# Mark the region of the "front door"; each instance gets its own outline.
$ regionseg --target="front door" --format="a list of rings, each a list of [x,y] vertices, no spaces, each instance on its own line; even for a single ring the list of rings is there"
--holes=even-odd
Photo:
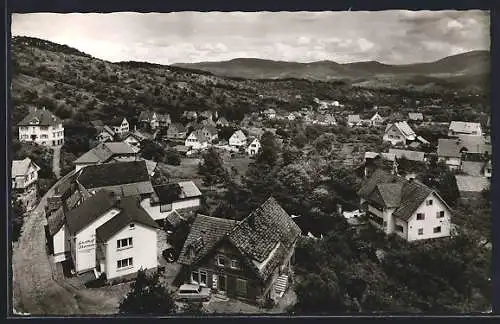
[[[218,279],[217,281],[218,285],[218,289],[219,293],[225,293],[226,291],[226,276],[224,275],[218,275]]]

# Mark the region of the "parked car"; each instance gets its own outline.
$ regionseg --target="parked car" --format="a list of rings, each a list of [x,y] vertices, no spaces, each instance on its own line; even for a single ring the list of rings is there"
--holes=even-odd
[[[181,301],[209,301],[211,294],[210,288],[206,287],[196,284],[182,284],[176,294],[175,299]]]

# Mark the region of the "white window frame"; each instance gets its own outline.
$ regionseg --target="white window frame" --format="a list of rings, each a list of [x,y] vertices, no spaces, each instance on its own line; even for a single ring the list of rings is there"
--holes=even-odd
[[[201,271],[200,269],[199,274],[199,279],[198,283],[202,286],[207,286],[208,280],[208,273],[205,271]],[[204,283],[202,279],[202,275],[206,276],[205,277]]]
[[[198,284],[199,284],[199,271],[195,270],[194,269],[191,273],[191,283]]]
[[[224,257],[219,255],[218,257],[217,255],[217,265],[221,267],[225,267],[226,265],[226,261]],[[220,260],[223,260],[223,262],[221,265]]]
[[[233,269],[240,269],[240,264],[238,260],[234,259],[232,259],[230,264],[230,268]],[[234,265],[235,264],[237,265]]]
[[[119,239],[117,241],[117,249],[119,250],[131,248],[133,247],[133,241],[132,237],[127,237],[129,238]]]
[[[133,258],[131,257],[123,259],[120,260],[117,260],[117,270],[123,270],[128,269],[133,267]]]
[[[445,216],[445,212],[443,211],[438,211],[437,213],[437,217],[435,218],[444,218]]]

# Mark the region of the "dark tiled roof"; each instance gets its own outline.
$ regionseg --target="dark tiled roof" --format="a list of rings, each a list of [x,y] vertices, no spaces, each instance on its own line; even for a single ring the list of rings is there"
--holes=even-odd
[[[374,192],[378,192],[381,199],[380,203],[385,206],[391,208],[398,207],[401,202],[401,195],[403,184],[399,182],[397,183],[385,183],[379,184]]]
[[[397,176],[391,174],[381,169],[377,169],[372,175],[371,177],[364,181],[358,193],[359,196],[367,200],[378,184],[385,183],[396,182]]]
[[[93,148],[78,158],[74,163],[103,163],[109,161],[113,156],[120,155],[127,155],[132,156],[136,153],[132,147],[126,143],[120,142],[108,142],[106,143],[102,143]]]
[[[18,124],[18,126],[28,126],[32,125],[45,126],[56,126],[62,123],[61,119],[54,115],[49,110],[43,109],[36,109],[31,112],[22,120]],[[38,123],[33,123],[34,120],[38,120]]]
[[[139,120],[142,121],[147,121],[149,122],[153,117],[154,112],[152,111],[146,110],[148,111],[141,111],[141,112],[139,116]]]
[[[110,121],[108,123],[109,125],[114,126],[121,126],[121,125],[126,118],[122,117],[116,117],[114,118]]]
[[[182,264],[189,265],[193,264],[202,258],[227,234],[233,229],[237,222],[233,220],[212,217],[198,214],[195,219],[191,227],[190,231],[179,256],[178,262]]]
[[[439,157],[461,157],[460,148],[458,139],[438,139],[438,144],[437,153]]]
[[[154,203],[164,203],[168,204],[179,199],[180,197],[181,191],[181,187],[176,183],[171,183],[169,184],[159,185],[153,187],[155,194],[152,199]]]
[[[64,224],[65,220],[65,215],[63,206],[61,206],[54,212],[48,217],[47,221],[50,235],[52,236],[55,235]]]
[[[183,220],[179,213],[175,210],[174,211],[167,215],[166,217],[166,221],[169,223],[175,228],[179,226]]]
[[[115,195],[108,191],[103,191],[98,192],[93,196],[88,199],[83,201],[78,207],[66,213],[66,221],[71,235],[76,233],[101,216],[115,205]]]
[[[78,177],[78,181],[87,189],[136,183],[150,182],[148,171],[145,161],[133,161],[127,162],[109,163],[97,165],[91,165],[84,168]]]
[[[178,123],[171,123],[167,131],[167,134],[174,134],[186,132],[186,129],[182,124]]]
[[[432,189],[419,182],[416,180],[412,181],[405,181],[404,185],[402,189],[401,204],[392,214],[397,217],[406,221],[412,216],[414,212],[422,203],[433,191]]]
[[[106,242],[115,234],[126,226],[127,226],[131,223],[138,223],[155,228],[159,228],[155,222],[140,205],[138,197],[127,197],[125,198],[121,198],[116,204],[116,208],[120,209],[120,213],[96,229],[96,237],[99,242]]]

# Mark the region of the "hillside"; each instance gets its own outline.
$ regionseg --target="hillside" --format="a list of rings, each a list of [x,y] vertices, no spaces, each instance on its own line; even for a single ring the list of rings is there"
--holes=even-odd
[[[378,79],[380,84],[393,88],[408,86],[421,86],[422,78],[429,78],[427,83],[453,87],[457,87],[457,79],[447,81],[451,78],[460,77],[458,87],[468,87],[474,81],[478,79],[484,79],[480,86],[487,85],[490,67],[490,51],[473,51],[444,58],[434,62],[403,65],[389,65],[374,61],[341,64],[330,61],[321,61],[309,63],[300,63],[276,61],[248,58],[241,58],[220,62],[182,63],[174,65],[179,67],[192,68],[207,71],[223,76],[237,76],[255,79],[277,79],[290,77],[319,80],[348,80],[360,85],[367,83],[372,86],[377,84]]]
[[[185,110],[217,110],[228,119],[239,120],[247,112],[273,108],[293,110],[312,104],[315,97],[327,100],[339,100],[349,107],[355,109],[370,108],[374,105],[398,105],[404,96],[418,97],[425,96],[443,97],[444,93],[450,93],[449,83],[428,87],[426,83],[412,87],[413,94],[409,94],[406,85],[395,91],[390,79],[387,85],[388,90],[377,89],[380,84],[360,83],[361,87],[348,81],[325,81],[310,79],[297,79],[302,74],[293,71],[298,66],[303,67],[301,63],[285,63],[292,71],[276,80],[245,79],[240,76],[224,77],[198,70],[140,62],[130,62],[112,63],[98,59],[66,46],[28,37],[14,37],[11,43],[12,63],[12,99],[13,103],[12,120],[14,126],[26,113],[30,105],[45,106],[63,119],[79,123],[95,119],[109,120],[115,116],[126,116],[134,126],[137,117],[142,110],[148,109],[170,113],[174,120]],[[275,64],[266,61],[239,59],[231,63],[238,66],[245,65],[250,72],[257,66],[269,65],[270,72]],[[329,66],[339,71],[350,70],[349,66],[328,62],[317,62],[312,64],[315,71],[325,70]],[[467,79],[456,81],[462,85]]]

